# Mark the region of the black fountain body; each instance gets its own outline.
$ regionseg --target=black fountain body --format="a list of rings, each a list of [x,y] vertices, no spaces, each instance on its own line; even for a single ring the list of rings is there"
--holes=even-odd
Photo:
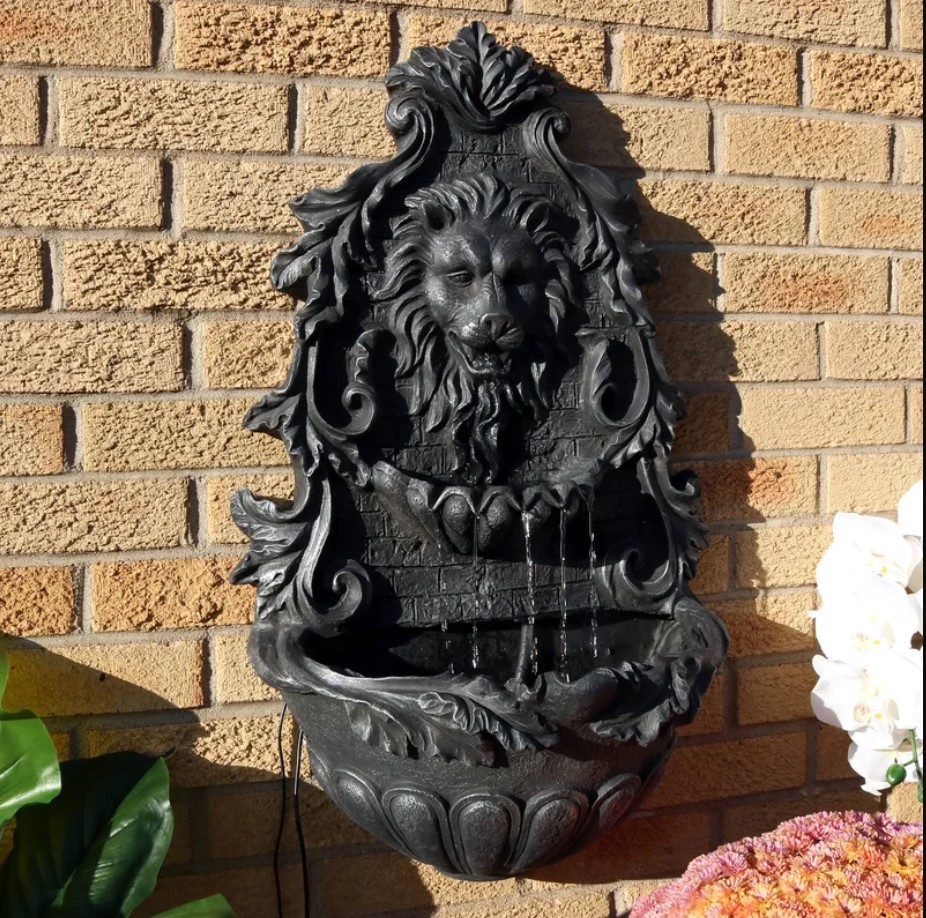
[[[386,844],[455,876],[477,879],[513,876],[563,857],[619,822],[658,779],[674,744],[676,728],[691,721],[727,649],[727,632],[688,589],[706,536],[697,516],[698,483],[690,472],[670,476],[666,458],[683,406],[654,349],[654,327],[639,288],[657,275],[649,252],[634,237],[637,209],[601,171],[566,160],[557,144],[569,131],[567,116],[552,104],[553,78],[520,49],[505,50],[477,23],[445,49],[421,48],[389,73],[386,119],[400,149],[392,160],[358,169],[340,189],[311,191],[291,202],[305,234],[273,261],[273,285],[300,301],[289,380],[249,412],[246,427],[282,438],[291,455],[297,487],[290,503],[238,492],[232,513],[252,544],[233,579],[257,586],[257,613],[249,652],[259,675],[281,691],[307,737],[314,773],[339,807]]]

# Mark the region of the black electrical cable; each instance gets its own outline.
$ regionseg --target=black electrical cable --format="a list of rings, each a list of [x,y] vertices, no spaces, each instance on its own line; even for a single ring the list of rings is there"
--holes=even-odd
[[[286,769],[286,761],[284,745],[284,732],[286,716],[288,712],[288,706],[284,703],[279,717],[278,736],[278,750],[281,779],[281,804],[280,817],[273,858],[274,881],[276,893],[278,918],[284,918],[281,873],[280,862],[285,825],[288,783]]]
[[[305,739],[304,732],[300,729],[298,734],[293,786],[294,814],[301,861],[303,886],[304,918],[310,918],[310,892],[309,871],[306,842],[302,821],[302,813],[300,803],[300,790],[302,762]]]

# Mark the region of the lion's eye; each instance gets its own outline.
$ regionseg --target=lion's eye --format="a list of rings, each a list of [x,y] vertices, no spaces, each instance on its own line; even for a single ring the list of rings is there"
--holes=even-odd
[[[470,285],[474,279],[472,274],[468,271],[463,270],[454,272],[447,275],[448,279],[455,285],[463,287]]]

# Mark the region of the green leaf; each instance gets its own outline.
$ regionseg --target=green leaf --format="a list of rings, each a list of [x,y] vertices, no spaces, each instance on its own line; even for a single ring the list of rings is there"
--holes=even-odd
[[[154,918],[237,918],[224,896],[217,895],[209,898],[189,903],[159,914]]]
[[[132,753],[119,753],[62,764],[62,794],[46,806],[25,809],[18,815],[13,850],[0,869],[0,914],[13,918],[126,918],[152,891],[171,840],[173,823],[168,794],[168,773],[164,760]]]
[[[29,711],[7,712],[0,704],[0,836],[11,818],[24,806],[49,802],[57,796],[61,787],[57,753],[49,734],[40,719]],[[0,700],[5,690],[9,674],[8,659],[0,648]]]

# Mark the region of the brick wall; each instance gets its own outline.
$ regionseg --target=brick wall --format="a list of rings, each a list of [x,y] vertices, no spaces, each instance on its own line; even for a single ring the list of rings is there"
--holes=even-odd
[[[273,441],[239,431],[240,417],[262,388],[281,379],[289,358],[289,303],[267,287],[268,255],[296,233],[283,202],[308,187],[335,183],[364,159],[389,156],[390,140],[381,125],[383,72],[417,43],[445,41],[469,18],[484,18],[505,41],[522,43],[574,87],[565,100],[577,126],[570,153],[638,180],[647,237],[661,253],[667,278],[649,295],[660,320],[660,345],[691,406],[676,456],[701,472],[714,538],[696,587],[732,628],[733,657],[647,808],[613,837],[537,878],[483,885],[457,883],[376,847],[308,785],[304,796],[317,916],[604,917],[621,914],[651,879],[678,873],[695,854],[803,811],[870,805],[847,770],[843,735],[818,727],[809,713],[812,575],[835,510],[886,511],[921,472],[922,1],[908,0],[434,0],[361,3],[182,0],[0,0],[0,629],[15,634],[12,700],[48,716],[62,750],[85,754],[129,747],[161,752],[171,747],[179,830],[156,904],[223,889],[245,918],[272,914],[271,853],[277,812],[275,699],[250,673],[242,655],[252,597],[224,580],[243,547],[226,514],[228,495],[242,484],[283,495],[289,486],[284,453]],[[294,839],[287,834],[284,881],[291,904],[299,898]]]

